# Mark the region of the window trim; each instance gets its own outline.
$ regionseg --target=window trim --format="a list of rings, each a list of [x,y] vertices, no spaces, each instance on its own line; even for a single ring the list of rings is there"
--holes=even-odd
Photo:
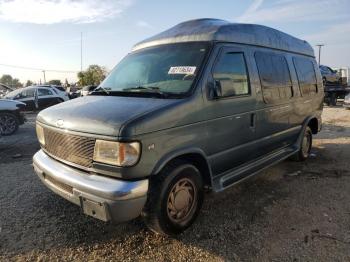
[[[304,97],[301,86],[298,72],[297,67],[295,63],[295,60],[299,58],[304,59],[308,61],[312,64],[313,72],[314,72],[315,84],[314,84],[316,88],[316,94],[320,93],[319,92],[317,77],[315,69],[315,65],[312,60],[310,60],[304,57],[300,57],[295,56],[294,55],[292,59],[294,68],[298,82],[299,91],[302,98],[303,97]],[[311,95],[309,94],[305,94],[306,97]]]
[[[250,78],[247,61],[246,57],[245,52],[244,50],[234,50],[237,48],[233,47],[232,47],[225,46],[221,47],[213,63],[210,70],[210,76],[213,81],[214,81],[214,69],[218,63],[223,54],[228,54],[226,53],[233,54],[242,54],[245,65],[246,73],[247,76],[248,92],[247,94],[235,95],[224,96],[218,97],[215,100],[229,99],[236,98],[250,97],[252,95],[251,88]]]
[[[273,51],[265,51],[257,50],[255,51],[254,52],[254,58],[256,66],[258,73],[261,91],[263,100],[265,104],[275,104],[277,100],[275,100],[272,102],[268,102],[265,100],[264,93],[264,86],[261,77],[261,72],[260,72],[256,57],[257,53],[264,53],[271,54],[275,56],[278,56],[283,57],[284,60],[286,64],[288,71],[289,78],[290,82],[290,86],[289,87],[291,90],[291,96],[287,98],[283,98],[279,97],[278,101],[284,102],[282,101],[287,100],[293,99],[294,96],[295,98],[295,94],[293,86],[294,86],[293,83],[291,72],[287,58],[284,54],[272,52]],[[275,88],[284,88],[288,86],[286,86],[275,86]],[[279,94],[280,96],[280,91]]]

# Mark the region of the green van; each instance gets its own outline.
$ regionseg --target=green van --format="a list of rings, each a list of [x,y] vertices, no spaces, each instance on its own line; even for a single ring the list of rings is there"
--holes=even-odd
[[[320,131],[324,92],[321,75],[311,47],[307,42],[265,26],[249,24],[237,24],[215,19],[200,19],[185,22],[135,45],[132,51],[116,66],[105,80],[89,95],[51,107],[40,112],[37,117],[36,129],[41,148],[33,157],[34,169],[44,184],[57,194],[81,207],[84,213],[104,221],[122,222],[133,219],[141,215],[149,228],[158,233],[172,235],[180,233],[192,224],[199,213],[202,204],[205,191],[219,192],[257,173],[263,169],[289,157],[304,161],[309,155],[312,144],[312,136]]]

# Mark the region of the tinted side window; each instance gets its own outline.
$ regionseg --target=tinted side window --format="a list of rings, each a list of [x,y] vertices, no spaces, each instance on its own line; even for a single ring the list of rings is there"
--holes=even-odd
[[[221,55],[213,70],[213,77],[217,84],[221,86],[222,96],[226,97],[229,96],[234,96],[245,95],[249,94],[249,89],[248,78],[245,59],[243,53],[237,53],[227,52]]]
[[[50,90],[46,89],[39,88],[38,91],[38,96],[42,96],[53,95],[53,94]]]
[[[56,86],[54,87],[61,91],[65,92],[65,89],[63,87],[59,86]]]
[[[29,89],[27,89],[23,91],[22,90],[21,97],[22,98],[29,98],[34,97],[35,89],[33,88]]]
[[[255,57],[259,73],[263,94],[264,99],[266,103],[271,103],[278,100],[292,97],[293,95],[291,79],[289,70],[286,58],[282,55],[272,53],[264,52],[256,52]]]
[[[306,95],[311,95],[317,93],[317,82],[313,62],[308,59],[304,58],[294,57],[293,60],[294,64],[297,74],[300,89],[303,96]]]

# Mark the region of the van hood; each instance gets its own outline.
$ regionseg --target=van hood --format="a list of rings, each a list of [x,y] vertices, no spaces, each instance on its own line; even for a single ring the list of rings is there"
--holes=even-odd
[[[37,121],[47,125],[73,131],[110,136],[119,136],[119,130],[125,123],[150,112],[177,102],[177,99],[161,99],[151,98],[129,97],[105,96],[87,96],[65,102],[48,108],[40,112],[37,117]]]

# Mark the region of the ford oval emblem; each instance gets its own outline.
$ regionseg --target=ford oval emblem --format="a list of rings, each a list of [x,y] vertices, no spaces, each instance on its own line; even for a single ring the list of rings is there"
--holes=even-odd
[[[64,124],[64,120],[60,119],[56,122],[56,126],[58,127],[62,127]]]

